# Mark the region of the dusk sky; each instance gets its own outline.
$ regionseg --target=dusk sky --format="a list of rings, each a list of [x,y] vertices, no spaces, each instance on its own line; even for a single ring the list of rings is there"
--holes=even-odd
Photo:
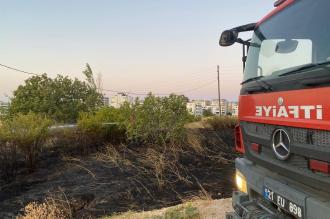
[[[199,98],[212,99],[217,97],[216,72],[216,65],[220,64],[221,76],[221,89],[222,97],[231,100],[237,100],[240,84],[242,79],[241,46],[222,48],[218,46],[219,35],[223,30],[247,23],[258,21],[273,8],[273,1],[257,0],[237,0],[233,1],[215,0],[85,0],[33,0],[25,1],[12,0],[1,1],[0,16],[0,63],[30,72],[45,73],[54,78],[57,74],[63,74],[83,79],[82,72],[86,63],[90,64],[95,74],[101,73],[103,77],[103,88],[107,89],[145,93],[151,91],[155,93],[162,93],[181,92],[190,98]],[[30,75],[9,70],[0,66],[0,100],[6,100],[5,94],[12,95],[12,91]],[[113,93],[105,92],[108,96]]]

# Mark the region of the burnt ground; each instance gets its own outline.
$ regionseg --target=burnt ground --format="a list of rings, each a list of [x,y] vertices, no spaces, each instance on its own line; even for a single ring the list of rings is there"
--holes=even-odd
[[[236,155],[232,152],[233,137],[230,130],[217,132],[208,128],[199,128],[193,130],[202,143],[204,150],[200,151],[188,148],[180,152],[176,161],[180,163],[178,169],[182,178],[173,176],[172,172],[167,170],[177,166],[166,166],[164,172],[164,183],[160,186],[159,181],[160,177],[153,174],[152,167],[147,165],[140,169],[148,155],[145,147],[127,146],[118,146],[117,150],[118,154],[117,160],[104,160],[105,152],[94,153],[84,157],[63,154],[60,150],[53,149],[41,155],[37,170],[30,174],[20,173],[13,182],[7,183],[0,181],[0,218],[13,218],[18,215],[26,204],[34,201],[41,202],[49,195],[61,197],[70,203],[75,218],[95,218],[106,215],[110,215],[116,212],[124,212],[128,210],[151,210],[178,204],[195,197],[227,198],[231,196],[234,183],[234,167],[233,160]]]

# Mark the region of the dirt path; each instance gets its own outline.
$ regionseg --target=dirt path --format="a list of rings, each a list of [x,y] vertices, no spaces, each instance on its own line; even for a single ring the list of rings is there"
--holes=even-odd
[[[197,203],[197,204],[200,214],[201,219],[224,219],[225,217],[225,213],[233,210],[232,207],[231,199],[220,199],[222,200],[206,201],[202,201],[199,203]]]

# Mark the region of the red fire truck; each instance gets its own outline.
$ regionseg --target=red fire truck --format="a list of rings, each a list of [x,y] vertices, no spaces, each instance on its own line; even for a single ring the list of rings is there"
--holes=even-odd
[[[236,150],[242,154],[242,158],[236,159],[236,182],[238,190],[233,193],[233,204],[234,212],[227,213],[226,218],[289,218],[330,219],[330,25],[330,0],[280,0],[275,3],[275,8],[259,22],[240,26],[223,32],[220,39],[220,46],[229,46],[235,43],[243,44],[243,53],[244,73],[239,102],[239,125],[235,128]],[[246,40],[239,38],[239,33],[253,30],[252,38]]]

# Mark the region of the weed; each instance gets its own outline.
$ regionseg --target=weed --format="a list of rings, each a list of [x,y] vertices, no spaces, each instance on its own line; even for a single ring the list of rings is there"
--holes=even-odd
[[[120,168],[127,167],[132,165],[131,161],[130,161],[127,159],[125,157],[115,146],[111,144],[107,144],[104,148],[102,152],[97,155],[98,160],[108,163],[114,164],[116,167]],[[119,146],[116,147],[118,147],[125,148],[124,144]]]
[[[67,199],[61,200],[63,199],[59,199],[52,197],[47,197],[43,203],[32,202],[27,205],[23,210],[23,215],[16,218],[21,219],[37,219],[35,218],[42,219],[68,219],[72,218],[72,214],[70,206],[70,204]]]

